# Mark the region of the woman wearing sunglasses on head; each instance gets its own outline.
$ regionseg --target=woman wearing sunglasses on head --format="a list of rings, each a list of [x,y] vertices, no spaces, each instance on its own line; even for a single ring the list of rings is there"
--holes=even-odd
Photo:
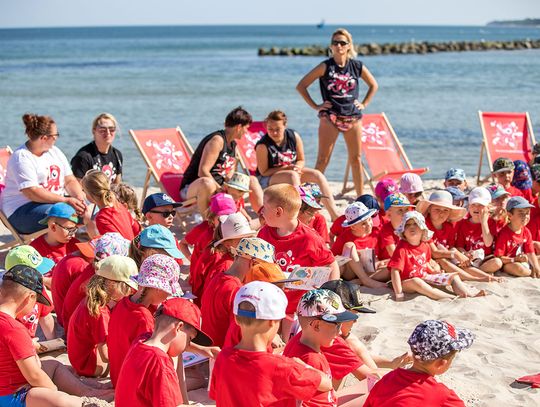
[[[96,169],[106,174],[110,181],[117,184],[121,182],[123,157],[120,151],[112,146],[112,144],[118,131],[118,124],[114,116],[108,113],[102,113],[93,120],[92,127],[92,132],[94,140],[80,149],[71,160],[72,171],[77,179],[81,180],[90,169]]]
[[[330,47],[332,56],[317,66],[302,78],[296,88],[309,106],[318,111],[320,121],[319,128],[319,143],[316,169],[324,173],[329,161],[338,135],[342,131],[346,142],[355,188],[358,195],[363,194],[363,170],[361,160],[361,141],[362,129],[361,122],[362,112],[371,101],[378,88],[376,80],[367,68],[359,61],[355,59],[356,55],[351,34],[347,30],[340,28],[333,33]],[[318,105],[308,92],[308,88],[317,78],[319,81],[323,103]],[[359,79],[366,83],[368,90],[361,102],[359,99]]]
[[[73,175],[66,157],[55,144],[60,135],[56,124],[51,117],[27,113],[22,118],[28,140],[13,152],[8,162],[5,180],[5,188],[2,192],[1,199],[1,206],[4,213],[13,227],[21,234],[31,234],[47,227],[47,225],[42,225],[38,222],[45,217],[50,207],[57,202],[65,202],[75,208],[78,214],[82,214],[86,207],[84,201],[85,197],[80,185]]]

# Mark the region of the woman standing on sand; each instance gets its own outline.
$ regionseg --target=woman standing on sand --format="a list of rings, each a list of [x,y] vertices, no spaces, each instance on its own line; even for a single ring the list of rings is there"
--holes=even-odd
[[[303,77],[296,88],[308,105],[319,112],[319,142],[316,169],[324,173],[329,162],[338,135],[342,131],[346,142],[355,188],[358,195],[363,194],[363,169],[361,161],[361,141],[362,127],[361,123],[362,111],[367,107],[377,90],[378,85],[374,77],[362,63],[355,59],[356,55],[351,34],[346,30],[341,28],[332,33],[331,49],[332,57],[324,61]],[[315,103],[308,91],[308,87],[318,78],[323,102],[319,104]],[[368,90],[362,102],[358,101],[359,93],[359,79],[363,80],[368,86]]]

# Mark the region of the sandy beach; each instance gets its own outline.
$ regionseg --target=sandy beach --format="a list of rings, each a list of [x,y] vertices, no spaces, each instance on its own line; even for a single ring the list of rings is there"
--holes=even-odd
[[[540,372],[540,290],[540,280],[507,277],[504,283],[472,283],[475,287],[485,289],[489,295],[482,298],[471,298],[437,302],[422,296],[407,295],[405,302],[397,303],[390,298],[390,290],[363,290],[366,303],[376,310],[377,314],[362,314],[355,326],[354,331],[365,340],[370,351],[389,357],[393,357],[408,350],[407,338],[417,324],[427,319],[444,319],[458,326],[471,329],[476,334],[476,340],[471,348],[460,353],[456,358],[450,370],[438,379],[457,392],[467,406],[535,406],[539,404],[540,390],[514,383],[515,378]],[[204,391],[190,392],[192,399],[209,406],[215,405],[207,399]],[[343,197],[338,196],[337,204],[341,210],[355,197],[350,193]],[[442,186],[442,181],[426,181],[424,185],[427,190]],[[3,227],[0,231],[0,238],[3,242],[9,238],[7,230]],[[332,187],[336,195],[341,188],[341,183],[333,182]],[[353,384],[356,379],[349,377],[346,385]],[[177,238],[183,237],[178,229]],[[67,357],[60,356],[62,361],[67,361]]]

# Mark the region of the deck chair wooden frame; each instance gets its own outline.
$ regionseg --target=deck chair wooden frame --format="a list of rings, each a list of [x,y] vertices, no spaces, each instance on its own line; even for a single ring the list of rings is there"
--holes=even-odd
[[[248,129],[248,133],[241,138],[237,143],[237,159],[244,172],[249,175],[255,175],[257,168],[257,161],[255,151],[255,145],[266,132],[266,128],[263,121],[257,121],[252,123]]]
[[[480,185],[485,182],[491,177],[492,165],[493,161],[501,157],[505,157],[511,159],[512,161],[520,159],[529,163],[533,146],[536,143],[531,122],[530,117],[528,112],[518,113],[494,112],[486,112],[478,111],[479,118],[482,134],[482,138],[479,162],[477,174],[477,184]],[[484,120],[490,117],[499,117],[509,119],[513,118],[525,121],[523,130],[528,132],[526,135],[522,135],[521,146],[521,150],[515,149],[515,152],[507,151],[494,151],[488,147],[490,141]],[[481,175],[484,153],[486,153],[490,174],[481,179]],[[494,126],[498,125],[495,122]]]
[[[189,142],[179,126],[175,128],[140,130],[135,130],[131,129],[129,132],[147,167],[140,205],[141,209],[153,176],[156,183],[164,193],[168,193],[175,200],[179,201],[179,184],[178,190],[173,193],[166,188],[162,181],[162,177],[167,174],[175,175],[179,174],[183,174],[188,165],[186,165],[180,170],[172,169],[175,171],[169,171],[161,173],[156,169],[152,160],[149,156],[145,147],[141,143],[140,136],[143,131],[145,137],[151,132],[159,132],[170,131],[171,135],[177,136],[177,141],[181,144],[186,153],[188,164],[193,154],[193,150]],[[196,197],[188,200],[182,201],[182,207],[176,211],[181,215],[187,215],[197,210],[196,205]]]
[[[401,161],[403,169],[397,170],[387,170],[379,171],[374,174],[368,172],[369,164],[367,157],[367,150],[363,144],[362,153],[363,157],[362,160],[365,183],[369,183],[369,184],[374,192],[374,187],[373,183],[384,177],[397,178],[406,173],[414,173],[421,175],[429,171],[429,167],[414,168],[407,156],[403,147],[396,134],[385,113],[383,112],[379,114],[367,114],[363,116],[363,125],[362,137],[363,139],[368,136],[366,133],[366,127],[365,123],[373,123],[373,119],[382,120],[387,128],[392,141],[392,146],[388,146],[388,148],[394,148],[397,158]],[[350,165],[348,161],[346,167],[343,181],[342,194],[344,194],[354,189],[354,187],[348,186],[349,175],[350,171]]]
[[[0,211],[0,219],[6,228],[11,232],[13,239],[5,243],[0,243],[0,251],[7,250],[15,246],[27,244],[38,237],[46,233],[47,229],[41,230],[32,234],[21,234],[12,226],[7,217],[1,209]],[[0,170],[2,174],[2,180],[4,180],[7,169],[7,162],[9,158],[13,152],[9,145],[5,147],[0,147]]]

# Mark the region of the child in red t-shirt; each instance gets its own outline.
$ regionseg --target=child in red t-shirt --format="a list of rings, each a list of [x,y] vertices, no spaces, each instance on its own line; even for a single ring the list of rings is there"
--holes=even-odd
[[[468,329],[459,329],[445,321],[429,320],[418,325],[408,340],[414,359],[413,365],[408,369],[397,369],[387,374],[377,382],[370,392],[363,407],[417,406],[421,405],[430,406],[465,407],[465,405],[455,392],[435,380],[434,376],[445,373],[450,367],[455,357],[458,352],[471,346],[475,337]]]
[[[534,195],[532,189],[532,180],[531,171],[528,164],[522,160],[514,160],[514,171],[512,180],[511,185],[515,188],[520,191],[521,195],[530,203],[533,204],[535,200]]]
[[[396,300],[401,301],[404,297],[404,293],[419,293],[436,300],[447,298],[455,298],[455,296],[431,286],[451,286],[456,294],[460,297],[482,296],[487,294],[482,290],[474,294],[462,281],[457,273],[441,273],[437,264],[431,260],[431,251],[428,243],[433,233],[427,228],[423,215],[416,211],[412,211],[405,214],[401,224],[395,231],[401,239],[388,265],[392,276],[392,283]]]
[[[96,274],[88,281],[86,298],[82,300],[71,317],[67,336],[68,344],[68,355],[71,365],[78,375],[93,377],[105,376],[108,372],[108,351],[106,342],[112,302],[117,303],[123,298],[133,293],[138,287],[133,277],[138,274],[138,269],[134,261],[126,256],[112,255],[98,263]]]
[[[358,197],[354,202],[360,202],[364,204],[368,209],[372,209],[376,211],[372,216],[372,234],[378,237],[383,223],[382,218],[383,220],[382,213],[384,212],[379,204],[378,199],[369,194],[365,194]],[[330,231],[332,235],[332,240],[334,240],[334,237],[338,237],[346,229],[342,226],[346,219],[345,215],[341,215],[335,220],[331,226]]]
[[[140,234],[133,239],[129,247],[129,257],[133,258],[139,268],[146,258],[154,254],[162,254],[172,257],[180,266],[184,257],[178,247],[176,238],[170,230],[164,226],[157,224],[151,225],[142,230]]]
[[[378,235],[377,249],[380,260],[389,260],[393,253],[400,238],[394,232],[401,223],[404,214],[413,208],[406,196],[398,192],[387,196],[384,201],[384,208],[388,221],[384,223]]]
[[[234,299],[233,312],[242,332],[242,339],[237,346],[223,349],[218,355],[212,374],[209,396],[216,401],[216,407],[279,405],[285,407],[293,407],[297,405],[297,400],[311,400],[318,392],[331,392],[332,384],[327,374],[283,356],[267,352],[267,348],[279,330],[280,322],[286,315],[287,299],[282,290],[270,283],[254,281],[240,288]]]
[[[515,166],[511,159],[501,157],[497,159],[493,162],[493,170],[492,174],[498,184],[502,186],[511,196],[520,196],[525,197],[524,192],[512,185],[514,174]]]
[[[309,189],[305,189],[302,187],[297,187],[299,193],[302,200],[301,207],[298,216],[298,220],[311,228],[328,244],[330,244],[330,239],[326,220],[320,211],[323,207],[312,194]]]
[[[180,385],[172,358],[180,356],[191,342],[204,346],[210,345],[212,341],[201,329],[200,324],[201,314],[197,306],[187,300],[180,298],[173,298],[164,302],[156,312],[153,332],[150,337],[137,340],[130,348],[121,369],[116,389],[115,404],[119,406],[151,406],[174,407],[181,405],[189,405],[189,401],[183,398],[180,389]]]
[[[287,345],[284,350],[283,355],[292,358],[298,358],[310,366],[326,374],[328,378],[332,380],[331,370],[328,362],[321,348],[331,346],[339,333],[342,323],[356,320],[358,316],[344,308],[338,295],[331,291],[322,289],[317,289],[304,293],[298,305],[297,312],[300,325],[302,329]],[[333,389],[325,392],[318,391],[311,399],[302,401],[302,405],[309,407],[319,407],[326,406],[337,407],[337,396]],[[360,405],[362,400],[357,400]]]
[[[468,216],[457,223],[456,228],[456,248],[467,256],[476,267],[485,272],[492,274],[501,269],[502,265],[501,260],[492,256],[492,247],[498,233],[496,223],[493,219],[490,218],[489,207],[492,199],[490,191],[483,187],[476,187],[469,194]]]
[[[343,278],[349,280],[354,278],[358,278],[361,284],[373,288],[381,288],[386,287],[386,283],[381,282],[389,279],[389,274],[386,268],[386,261],[382,264],[376,261],[377,237],[372,234],[372,216],[377,212],[373,209],[368,209],[362,202],[353,202],[346,208],[345,215],[346,219],[342,226],[346,229],[337,238],[332,247],[332,251],[334,255],[341,255],[352,260],[340,267]]]
[[[180,274],[179,266],[172,257],[161,254],[155,254],[146,258],[141,265],[137,280],[139,288],[134,295],[125,297],[115,306],[111,314],[109,325],[109,333],[107,337],[107,344],[109,355],[109,363],[111,382],[116,386],[121,368],[124,360],[132,343],[141,335],[152,331],[154,327],[153,311],[170,295],[181,296],[182,292],[178,282]]]
[[[491,281],[499,279],[471,265],[470,259],[463,253],[455,249],[456,232],[454,224],[465,216],[468,211],[464,208],[453,205],[453,198],[449,191],[439,190],[432,193],[428,200],[420,201],[417,206],[417,211],[423,214],[426,218],[426,225],[433,233],[432,239],[429,243],[433,259],[440,265],[443,270],[449,273],[457,273],[463,281]]]
[[[126,239],[131,240],[140,233],[141,228],[140,224],[134,219],[124,205],[117,201],[116,195],[111,190],[109,180],[105,174],[98,170],[90,170],[84,177],[81,182],[82,187],[89,201],[97,206],[99,210],[95,217],[94,222],[90,221],[93,205],[88,206],[85,216],[85,221],[88,233],[92,238],[110,232],[115,232],[119,233]]]
[[[252,219],[251,218],[245,209],[245,205],[244,196],[248,193],[250,193],[250,176],[240,172],[234,172],[230,179],[226,180],[221,187],[224,193],[231,195],[236,205],[236,212],[240,213],[251,223]]]
[[[495,245],[494,255],[498,257],[503,263],[503,271],[512,275],[520,277],[533,275],[532,276],[540,279],[540,268],[537,257],[534,251],[533,241],[531,233],[526,227],[530,219],[530,210],[533,206],[524,197],[513,197],[509,199],[506,208],[510,222],[500,232]]]
[[[114,193],[119,203],[123,205],[130,213],[135,220],[140,223],[144,223],[144,216],[141,211],[139,207],[139,201],[136,193],[132,186],[125,183],[111,183],[111,189]]]
[[[158,224],[170,229],[174,222],[174,218],[176,215],[176,208],[181,206],[183,204],[175,202],[169,195],[163,193],[155,193],[146,197],[143,204],[142,211],[149,226],[152,225]]]

